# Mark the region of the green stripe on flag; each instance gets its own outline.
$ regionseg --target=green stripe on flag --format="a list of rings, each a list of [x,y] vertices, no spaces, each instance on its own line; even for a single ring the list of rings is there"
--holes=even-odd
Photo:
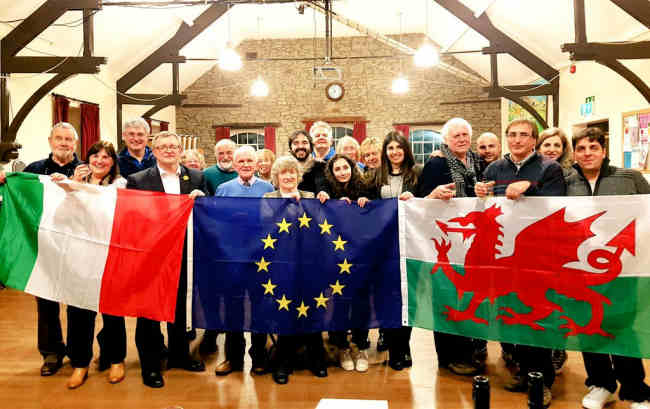
[[[646,298],[650,290],[650,278],[636,277],[619,278],[607,284],[588,287],[610,299],[612,304],[605,304],[602,329],[615,337],[610,338],[599,335],[589,335],[563,336],[569,330],[558,328],[567,322],[559,317],[566,314],[579,325],[585,326],[592,317],[590,303],[571,299],[550,289],[546,293],[546,298],[561,307],[563,311],[554,311],[549,317],[537,322],[545,330],[536,330],[524,325],[507,325],[495,318],[505,313],[498,308],[509,307],[519,313],[526,313],[531,310],[513,293],[497,298],[493,305],[486,298],[475,313],[478,317],[488,320],[490,326],[470,321],[453,322],[447,320],[444,314],[447,305],[462,311],[466,309],[473,295],[467,291],[459,301],[454,284],[439,270],[431,275],[432,263],[407,258],[406,263],[408,282],[408,321],[411,326],[479,338],[560,349],[600,352],[639,357],[650,358],[650,299]],[[461,276],[464,272],[463,266],[453,266]]]
[[[0,280],[8,286],[21,290],[24,290],[33,269],[38,253],[38,236],[39,226],[43,210],[43,186],[40,182],[38,175],[23,173],[9,173],[5,184],[0,186],[0,194],[3,198],[0,210],[0,259]]]

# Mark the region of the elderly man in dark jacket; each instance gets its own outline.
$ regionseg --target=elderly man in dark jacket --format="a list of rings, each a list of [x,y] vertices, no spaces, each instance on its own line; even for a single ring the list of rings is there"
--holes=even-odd
[[[599,128],[586,128],[573,137],[573,144],[576,172],[567,177],[567,194],[571,196],[589,196],[646,194],[650,193],[650,185],[639,171],[610,166],[605,147],[605,136]],[[583,358],[587,375],[586,384],[589,389],[582,402],[583,407],[589,409],[599,409],[614,401],[618,381],[621,385],[618,396],[623,400],[633,401],[631,408],[640,409],[650,408],[650,387],[644,383],[645,373],[641,359],[622,356],[583,352]]]
[[[537,126],[529,120],[515,120],[509,124],[506,130],[506,137],[510,153],[489,165],[483,174],[488,183],[479,182],[474,186],[477,197],[484,197],[489,194],[489,190],[493,189],[495,195],[500,196],[504,195],[510,199],[517,200],[524,196],[566,196],[566,187],[561,166],[555,161],[545,160],[534,150],[538,135]],[[505,385],[506,389],[513,391],[523,391],[527,390],[526,374],[533,371],[538,371],[543,374],[545,386],[544,391],[544,405],[549,406],[552,398],[550,389],[556,376],[552,362],[550,349],[519,345],[515,348],[515,359],[520,363],[520,372],[510,382]]]

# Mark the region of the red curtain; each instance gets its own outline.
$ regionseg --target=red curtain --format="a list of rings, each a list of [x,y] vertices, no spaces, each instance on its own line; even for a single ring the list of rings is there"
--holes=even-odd
[[[54,108],[53,125],[54,125],[60,122],[69,122],[69,108],[70,102],[67,98],[60,96],[54,96],[54,104],[55,104]]]
[[[83,103],[80,105],[81,111],[81,152],[82,160],[87,160],[86,155],[90,147],[94,144],[99,141],[100,137],[99,118],[99,106],[94,104],[87,104]]]
[[[160,121],[160,130],[161,132],[166,131],[168,131],[169,127],[169,122],[164,121]]]
[[[408,140],[409,139],[409,135],[410,129],[409,125],[394,125],[394,129],[399,132],[401,132],[404,137]]]
[[[150,133],[153,133],[152,124],[152,122],[150,118],[143,118],[148,125],[149,125]]]
[[[276,128],[274,127],[265,127],[264,130],[264,140],[265,148],[269,149],[275,153],[276,137]]]
[[[353,125],[353,136],[360,144],[366,137],[366,127],[367,125],[365,121],[356,121]]]
[[[215,135],[216,137],[215,141],[217,142],[222,139],[226,139],[230,138],[230,128],[228,127],[217,127],[215,131]]]
[[[305,130],[309,135],[310,130],[314,123],[314,121],[305,121]]]

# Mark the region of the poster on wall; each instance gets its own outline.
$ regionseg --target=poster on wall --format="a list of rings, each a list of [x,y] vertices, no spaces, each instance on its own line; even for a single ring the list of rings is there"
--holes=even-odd
[[[508,122],[518,119],[527,119],[536,123],[540,132],[544,130],[543,126],[527,111],[518,104],[509,100],[508,101]],[[548,120],[547,116],[548,96],[523,96],[522,99],[533,107],[546,122]]]
[[[648,170],[648,158],[650,150],[650,109],[646,110],[623,113],[623,167],[630,168],[642,170]]]

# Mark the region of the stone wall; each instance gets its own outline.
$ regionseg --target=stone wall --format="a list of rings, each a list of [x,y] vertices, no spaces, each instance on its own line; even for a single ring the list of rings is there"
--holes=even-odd
[[[313,81],[312,67],[323,65],[324,39],[281,39],[246,41],[241,43],[238,51],[243,58],[247,52],[257,52],[257,60],[244,60],[244,66],[239,72],[222,72],[216,65],[184,90],[186,104],[242,104],[242,108],[177,108],[176,113],[176,131],[181,134],[192,134],[200,137],[199,148],[205,152],[207,162],[212,165],[215,161],[213,151],[215,136],[213,126],[228,123],[253,123],[276,122],[281,124],[276,133],[276,153],[287,153],[287,138],[293,131],[304,127],[302,120],[321,117],[360,116],[368,120],[367,135],[382,137],[397,123],[445,121],[457,115],[468,120],[474,128],[474,139],[482,132],[489,131],[501,135],[500,102],[449,104],[440,103],[487,97],[480,86],[467,81],[436,67],[424,69],[415,67],[410,57],[397,58],[398,52],[394,49],[367,37],[334,38],[333,57],[348,57],[334,60],[332,65],[342,68],[345,94],[342,100],[334,103],[326,98],[325,87],[329,81]],[[263,99],[250,96],[250,86],[257,75],[261,75],[270,87],[269,95]],[[407,94],[397,95],[391,92],[392,81],[402,71],[410,81],[410,90]],[[422,35],[403,35],[401,41],[415,48],[422,42]],[[444,62],[472,71],[454,58],[444,56]],[[317,60],[306,60],[315,56]]]

